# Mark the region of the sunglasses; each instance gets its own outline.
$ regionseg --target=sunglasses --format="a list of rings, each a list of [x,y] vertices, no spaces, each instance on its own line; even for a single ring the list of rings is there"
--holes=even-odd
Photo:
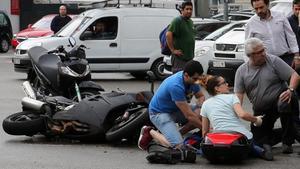
[[[229,84],[225,81],[224,81],[220,83],[216,86],[219,86],[227,84]]]

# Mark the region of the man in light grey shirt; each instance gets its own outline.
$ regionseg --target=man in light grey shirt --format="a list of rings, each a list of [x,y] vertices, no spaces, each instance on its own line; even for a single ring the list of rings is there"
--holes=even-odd
[[[264,43],[264,44],[267,49],[267,53],[278,56],[291,66],[294,56],[299,56],[299,51],[297,42],[296,37],[291,27],[287,18],[281,12],[272,11],[268,9],[269,5],[269,0],[251,0],[251,4],[257,14],[251,17],[246,25],[245,34],[245,38],[247,39],[251,37],[255,37],[261,39]]]
[[[293,151],[291,146],[294,142],[295,134],[295,130],[293,120],[294,114],[298,113],[298,103],[293,91],[298,85],[300,78],[298,74],[288,65],[278,57],[266,53],[263,43],[259,38],[251,38],[245,41],[245,50],[246,54],[249,58],[249,60],[238,68],[235,78],[234,91],[242,102],[244,93],[246,93],[253,106],[254,115],[264,115],[262,126],[259,128],[251,125],[251,130],[253,134],[254,141],[259,145],[268,145],[269,148],[274,144],[273,139],[275,135],[273,131],[274,124],[279,117],[280,117],[282,128],[282,133],[283,153],[292,153]],[[282,110],[278,108],[278,100],[286,105]],[[286,83],[289,79],[289,85]]]

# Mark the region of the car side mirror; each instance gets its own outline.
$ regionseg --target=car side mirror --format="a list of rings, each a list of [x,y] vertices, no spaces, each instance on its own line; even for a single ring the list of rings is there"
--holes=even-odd
[[[28,26],[26,27],[31,28],[32,26],[32,24],[28,24]]]
[[[92,38],[92,32],[90,31],[87,31],[83,32],[80,36],[80,40],[83,40],[81,41],[87,40]]]
[[[70,36],[72,37],[69,37],[68,41],[69,39],[69,42],[70,46],[73,47],[76,45],[76,41],[74,37]]]
[[[82,41],[86,40],[86,37],[84,33],[80,35],[80,40],[82,40]]]

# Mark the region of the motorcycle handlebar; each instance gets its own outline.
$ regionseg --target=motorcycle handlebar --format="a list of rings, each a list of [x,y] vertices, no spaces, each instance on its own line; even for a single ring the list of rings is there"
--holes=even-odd
[[[59,46],[55,49],[51,51],[48,52],[48,54],[57,54],[65,59],[68,58],[72,57],[81,58],[85,58],[85,54],[84,49],[88,49],[87,48],[85,45],[81,45],[73,47],[73,49],[72,49],[68,52],[66,52],[64,47],[62,46],[64,45],[61,45]]]

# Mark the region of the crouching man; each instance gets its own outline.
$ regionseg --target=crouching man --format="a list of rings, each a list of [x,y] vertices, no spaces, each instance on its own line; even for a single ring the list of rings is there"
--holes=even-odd
[[[149,126],[145,126],[142,128],[140,137],[138,143],[139,148],[143,150],[147,150],[150,154],[147,158],[150,162],[155,162],[156,157],[154,152],[151,157],[151,152],[148,144],[153,140],[157,143],[165,148],[169,149],[171,154],[174,149],[182,153],[182,152],[186,150],[183,146],[183,139],[182,135],[195,128],[195,127],[201,129],[202,124],[200,115],[200,107],[204,101],[205,97],[201,90],[199,85],[195,84],[202,75],[203,71],[202,65],[199,62],[191,60],[185,64],[184,70],[176,73],[164,80],[154,95],[149,105],[149,112],[150,120],[159,131],[154,130],[154,128]],[[190,106],[189,102],[194,95],[197,100],[195,106]],[[179,130],[176,123],[183,125]]]

